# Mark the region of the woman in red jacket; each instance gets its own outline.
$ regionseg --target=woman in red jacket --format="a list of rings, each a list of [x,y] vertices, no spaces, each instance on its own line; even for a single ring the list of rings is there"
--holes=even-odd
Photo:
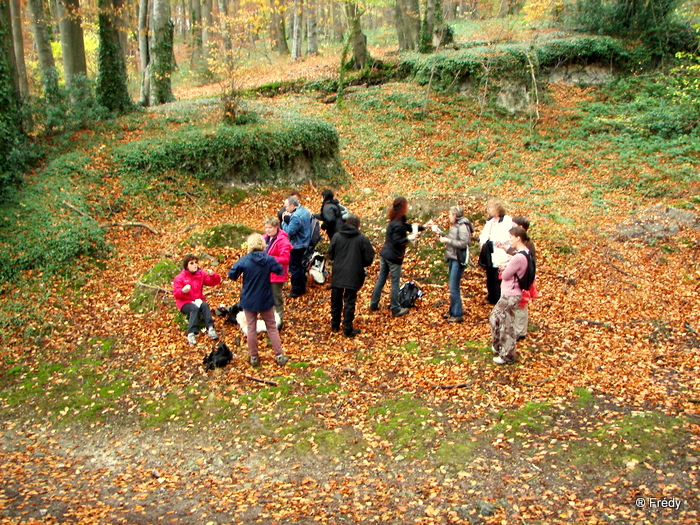
[[[221,282],[221,277],[211,270],[201,270],[198,258],[191,254],[187,254],[183,261],[183,271],[173,280],[173,293],[178,310],[189,317],[187,340],[192,345],[196,345],[196,335],[199,330],[199,321],[200,313],[208,331],[208,336],[212,339],[217,339],[218,335],[215,330],[211,311],[203,293],[203,285],[214,286]]]
[[[292,246],[285,231],[281,229],[279,220],[275,217],[269,217],[264,222],[265,233],[264,240],[266,244],[265,253],[271,255],[280,263],[283,268],[282,276],[274,273],[270,273],[270,281],[272,286],[274,301],[274,308],[280,319],[280,329],[283,323],[284,301],[282,291],[283,286],[287,279]]]

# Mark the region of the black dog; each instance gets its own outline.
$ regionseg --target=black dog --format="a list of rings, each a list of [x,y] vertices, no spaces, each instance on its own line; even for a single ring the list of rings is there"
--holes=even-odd
[[[216,345],[216,349],[211,352],[208,356],[204,358],[203,363],[209,371],[216,368],[223,367],[230,363],[233,357],[232,353],[228,347],[224,342],[220,342]]]

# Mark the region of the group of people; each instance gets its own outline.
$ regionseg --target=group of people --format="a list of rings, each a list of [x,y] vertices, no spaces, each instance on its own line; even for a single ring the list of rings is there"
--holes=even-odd
[[[232,279],[243,278],[240,305],[246,314],[249,361],[252,366],[259,366],[256,325],[258,314],[264,321],[278,365],[283,366],[289,360],[283,351],[275,316],[279,317],[280,329],[284,321],[284,300],[282,289],[289,273],[292,288],[287,297],[296,298],[306,293],[307,277],[303,262],[311,241],[312,217],[320,221],[330,240],[328,256],[333,265],[331,284],[331,330],[352,338],[361,332],[354,325],[357,296],[375,256],[375,251],[370,241],[361,231],[360,219],[343,208],[330,189],[322,193],[321,212],[312,215],[301,203],[299,193],[289,195],[277,216],[264,220],[265,236],[255,233],[247,239],[248,253],[232,266],[227,275]],[[480,264],[486,271],[487,301],[495,305],[489,318],[496,365],[514,362],[516,342],[527,334],[527,309],[519,283],[529,264],[527,253],[534,261],[535,249],[527,234],[529,222],[525,217],[509,217],[499,201],[490,201],[488,207],[489,217],[480,235]],[[393,317],[402,317],[410,311],[399,303],[401,271],[408,243],[417,239],[421,232],[431,229],[445,246],[451,306],[443,316],[450,323],[464,322],[464,314],[460,286],[462,276],[469,260],[469,247],[474,229],[460,205],[449,209],[449,229],[445,232],[431,220],[422,225],[408,222],[409,203],[405,197],[396,197],[390,207],[384,242],[379,252],[379,273],[370,299],[369,310],[379,311],[382,292],[387,280],[391,277],[389,308]],[[183,270],[174,280],[173,289],[178,309],[189,318],[187,340],[195,345],[201,316],[211,340],[218,337],[202,288],[219,284],[222,278],[211,270],[203,271],[194,255],[186,255]]]

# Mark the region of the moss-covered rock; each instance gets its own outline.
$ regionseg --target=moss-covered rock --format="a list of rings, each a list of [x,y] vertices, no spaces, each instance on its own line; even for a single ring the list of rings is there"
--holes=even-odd
[[[179,272],[181,268],[174,262],[167,259],[163,259],[156,264],[150,271],[143,275],[137,284],[132,294],[130,301],[130,307],[132,311],[141,312],[145,312],[154,310],[159,301],[168,300],[172,299],[170,295],[161,291],[161,289],[170,291],[172,281]]]
[[[250,234],[256,231],[244,225],[236,224],[224,224],[209,228],[201,232],[195,233],[185,241],[185,245],[196,246],[201,245],[207,248],[226,247],[240,247],[245,241]]]

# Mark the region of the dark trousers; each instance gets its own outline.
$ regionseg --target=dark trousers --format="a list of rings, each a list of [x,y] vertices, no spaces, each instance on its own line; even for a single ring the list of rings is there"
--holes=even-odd
[[[341,324],[341,313],[343,318],[343,330],[346,334],[350,333],[353,329],[357,296],[358,291],[349,289],[333,287],[331,295],[331,326],[335,329],[339,329]]]
[[[291,250],[289,267],[289,271],[291,284],[291,294],[301,295],[306,292],[306,273],[302,263],[306,248],[299,248]]]
[[[488,291],[487,300],[488,302],[495,305],[499,301],[501,294],[501,279],[498,278],[500,270],[497,268],[490,267],[486,269],[486,275],[487,293]]]
[[[201,314],[206,327],[210,328],[214,326],[214,324],[210,308],[206,302],[203,302],[199,308],[194,302],[189,302],[182,307],[181,312],[189,318],[188,327],[188,333],[192,333],[197,334],[199,331],[199,315]]]

